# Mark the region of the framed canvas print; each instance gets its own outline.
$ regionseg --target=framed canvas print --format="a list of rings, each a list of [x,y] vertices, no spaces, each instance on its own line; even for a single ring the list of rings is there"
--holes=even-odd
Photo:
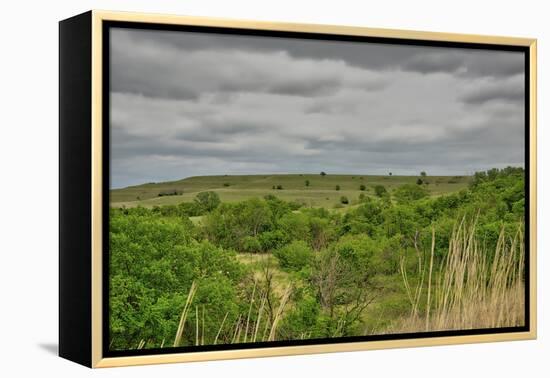
[[[59,355],[89,367],[99,367],[526,339],[536,338],[536,40],[528,39],[332,26],[241,21],[175,16],[92,11],[60,22],[60,296]]]

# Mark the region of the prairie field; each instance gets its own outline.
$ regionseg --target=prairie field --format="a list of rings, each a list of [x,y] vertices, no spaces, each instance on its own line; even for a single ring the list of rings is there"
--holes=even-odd
[[[341,196],[346,196],[353,202],[357,202],[359,194],[374,195],[374,186],[383,185],[390,191],[405,184],[416,184],[419,176],[388,176],[354,175],[286,174],[275,175],[245,175],[199,176],[176,181],[157,183],[152,183],[111,190],[110,197],[112,207],[131,207],[140,206],[149,207],[165,205],[175,205],[183,202],[192,201],[196,194],[202,191],[213,191],[218,194],[222,202],[237,202],[255,197],[260,198],[269,194],[273,194],[286,201],[298,201],[308,206],[317,207],[332,207],[339,203]],[[467,187],[471,180],[471,176],[428,176],[421,178],[429,194],[435,196],[458,191]],[[172,192],[177,195],[161,195]],[[336,190],[337,184],[341,189]],[[360,189],[364,184],[364,190]]]
[[[266,175],[193,177],[179,181],[140,185],[112,191],[110,217],[110,347],[116,350],[262,342],[434,331],[462,330],[521,326],[525,323],[524,169],[510,167],[479,172],[471,176]]]

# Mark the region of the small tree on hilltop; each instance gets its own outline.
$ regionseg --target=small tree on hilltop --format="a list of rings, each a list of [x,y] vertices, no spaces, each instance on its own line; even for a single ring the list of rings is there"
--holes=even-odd
[[[322,172],[320,172],[321,177],[322,176],[326,176],[326,174],[323,170]]]
[[[423,172],[420,172],[420,174],[422,177],[426,177],[427,175],[425,171],[421,171]]]

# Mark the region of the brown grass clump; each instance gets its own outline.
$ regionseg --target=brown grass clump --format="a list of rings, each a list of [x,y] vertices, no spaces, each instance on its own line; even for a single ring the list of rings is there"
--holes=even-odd
[[[387,332],[391,333],[508,327],[524,325],[524,236],[520,227],[513,237],[508,237],[501,231],[493,256],[489,255],[480,245],[475,235],[476,222],[467,223],[463,218],[453,231],[450,241],[448,253],[438,269],[434,273],[433,268],[435,234],[432,230],[432,245],[429,266],[419,270],[418,284],[413,290],[402,259],[401,268],[403,282],[411,304],[411,313],[409,317],[400,320]],[[421,295],[427,273],[427,295]],[[419,253],[419,266],[422,266],[421,256]]]

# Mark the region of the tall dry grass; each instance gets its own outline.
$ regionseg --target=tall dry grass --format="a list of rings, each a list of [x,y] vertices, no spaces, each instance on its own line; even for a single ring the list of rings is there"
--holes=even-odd
[[[400,262],[403,281],[411,306],[410,316],[399,320],[387,332],[411,332],[520,326],[524,324],[524,306],[525,302],[524,279],[524,236],[520,226],[514,236],[508,236],[502,229],[493,255],[487,252],[476,238],[476,221],[468,222],[463,218],[454,228],[449,244],[448,254],[437,269],[433,267],[436,232],[432,231],[432,243],[428,265],[422,262],[423,257],[419,254],[419,266],[425,265],[419,272],[414,288],[407,274],[405,261]]]
[[[197,289],[197,284],[193,281],[191,286],[181,315],[179,324],[176,333],[173,345],[174,348],[180,345],[182,339],[184,328],[189,311],[192,302]]]
[[[251,296],[249,300],[250,304],[246,317],[240,314],[233,324],[228,324],[227,321],[229,313],[226,313],[213,340],[207,340],[205,337],[205,314],[206,310],[203,305],[199,312],[199,306],[195,305],[195,318],[194,331],[189,331],[194,333],[195,339],[195,345],[206,345],[211,344],[216,345],[224,333],[229,333],[229,340],[224,343],[241,343],[263,341],[272,341],[276,340],[278,326],[293,290],[292,284],[288,285],[279,299],[279,305],[272,321],[266,317],[266,307],[267,299],[269,294],[267,290],[256,291],[257,283],[255,280]],[[187,320],[198,285],[193,281],[188,294],[181,314],[178,328],[174,339],[173,346],[181,346]],[[138,349],[142,349],[146,343],[142,339],[138,345]],[[263,332],[259,332],[261,323],[263,326]],[[256,315],[254,320],[251,318],[254,311]],[[164,339],[160,347],[164,347]]]

